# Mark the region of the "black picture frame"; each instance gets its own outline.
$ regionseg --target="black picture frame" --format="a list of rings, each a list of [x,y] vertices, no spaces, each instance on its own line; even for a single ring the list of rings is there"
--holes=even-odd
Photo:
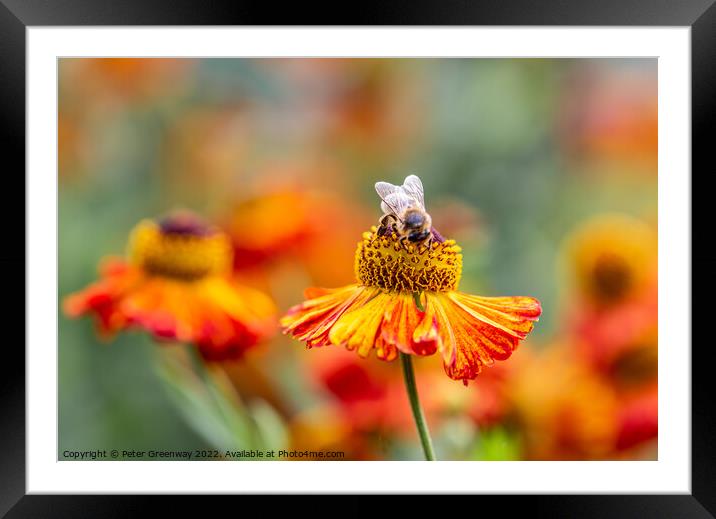
[[[0,141],[6,166],[4,180],[6,192],[2,202],[4,247],[0,251],[0,266],[11,274],[3,276],[3,285],[22,297],[6,296],[5,329],[17,331],[24,342],[26,269],[25,226],[19,226],[19,214],[25,215],[24,201],[25,139],[25,85],[26,29],[30,26],[97,25],[466,25],[687,26],[691,28],[692,120],[692,237],[713,220],[702,204],[698,210],[695,197],[708,195],[708,189],[694,190],[697,170],[702,178],[713,168],[709,155],[715,122],[716,60],[716,0],[602,0],[598,2],[554,0],[415,1],[411,2],[363,2],[359,5],[336,4],[331,9],[322,4],[286,3],[279,5],[244,1],[199,3],[191,0],[136,0],[120,2],[113,0],[0,0]],[[692,341],[692,493],[688,495],[625,495],[481,497],[481,507],[499,500],[501,514],[527,506],[532,517],[716,517],[716,409],[711,398],[716,388],[708,343]],[[125,516],[139,513],[158,500],[147,496],[51,496],[25,495],[25,356],[19,340],[5,341],[3,350],[4,368],[0,383],[0,513],[10,517],[72,517]],[[693,290],[705,293],[715,282],[704,270],[715,261],[710,253],[698,253],[692,244],[692,273],[703,272]],[[692,323],[705,321],[709,306],[682,302],[692,307]],[[365,501],[352,498],[357,507],[367,511]],[[476,509],[472,503],[465,511]]]

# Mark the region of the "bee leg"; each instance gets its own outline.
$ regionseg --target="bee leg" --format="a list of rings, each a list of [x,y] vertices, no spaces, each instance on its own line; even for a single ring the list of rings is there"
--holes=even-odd
[[[399,243],[400,245],[406,252],[409,251],[408,245],[406,243],[407,238],[408,240],[408,236],[406,235],[399,237]]]
[[[430,234],[423,243],[426,247],[428,251],[429,250],[432,248],[433,240],[434,242],[432,234]]]
[[[379,223],[378,235],[382,236],[389,235],[392,231],[393,226],[395,221],[394,215],[390,214],[385,214],[380,218]],[[385,223],[389,220],[388,219],[392,220],[392,222]]]
[[[433,227],[431,229],[431,238],[432,238],[439,243],[445,242],[445,238]]]

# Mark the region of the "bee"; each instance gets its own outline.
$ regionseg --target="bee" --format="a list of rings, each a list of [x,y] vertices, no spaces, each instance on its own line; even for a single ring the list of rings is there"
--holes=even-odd
[[[407,248],[406,241],[413,244],[430,246],[433,240],[443,241],[442,237],[432,227],[432,220],[425,208],[423,187],[420,179],[415,175],[410,175],[405,178],[403,186],[398,186],[385,182],[377,182],[374,187],[381,200],[381,207],[383,214],[379,222],[378,235],[385,235],[395,232],[400,238],[401,245]]]

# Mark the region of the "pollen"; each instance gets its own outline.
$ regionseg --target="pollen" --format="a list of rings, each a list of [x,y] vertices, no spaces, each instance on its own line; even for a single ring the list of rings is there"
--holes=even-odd
[[[355,272],[358,279],[364,286],[372,286],[392,291],[418,292],[425,291],[444,292],[457,290],[462,270],[462,260],[461,249],[454,240],[447,240],[440,243],[434,241],[415,245],[399,238],[395,233],[389,236],[379,236],[374,226],[370,232],[363,233],[363,239],[358,245],[355,257]]]
[[[189,227],[185,221],[178,222],[176,218],[159,223],[149,220],[142,221],[133,229],[129,243],[129,254],[131,261],[150,274],[190,281],[199,279],[212,275],[225,273],[229,270],[232,259],[232,251],[230,241],[226,235],[197,221],[192,221]]]

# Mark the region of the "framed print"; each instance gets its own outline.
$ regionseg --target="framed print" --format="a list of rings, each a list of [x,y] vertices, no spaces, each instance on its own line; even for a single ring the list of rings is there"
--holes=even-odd
[[[137,494],[272,494],[277,493],[526,494],[545,515],[708,517],[716,510],[710,364],[693,328],[703,307],[691,304],[693,262],[692,228],[710,221],[692,210],[692,171],[704,169],[713,109],[715,8],[710,0],[650,5],[635,1],[611,3],[596,13],[589,6],[508,2],[501,6],[414,6],[399,15],[366,6],[360,25],[317,24],[300,12],[291,21],[223,6],[199,10],[182,3],[147,9],[131,2],[120,13],[79,2],[7,2],[0,7],[4,142],[26,179],[7,195],[8,223],[25,214],[25,226],[8,225],[7,281],[25,284],[25,353],[11,346],[4,394],[2,509],[9,517],[83,515],[84,502],[105,513],[144,503]],[[11,305],[8,324],[20,322],[19,305]]]

